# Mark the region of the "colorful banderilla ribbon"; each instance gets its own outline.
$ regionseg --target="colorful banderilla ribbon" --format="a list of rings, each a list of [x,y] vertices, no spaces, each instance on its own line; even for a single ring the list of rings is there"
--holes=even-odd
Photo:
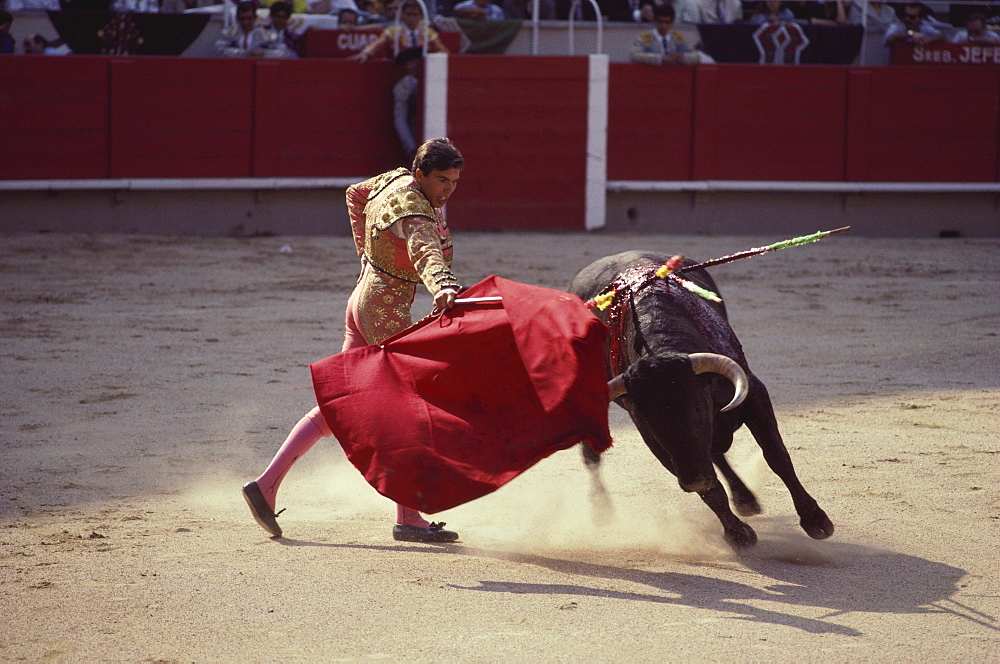
[[[705,268],[752,256],[815,242],[831,235],[842,233],[850,230],[851,226],[847,226],[827,231],[821,231],[811,234],[781,241],[765,246],[750,249],[693,265],[679,267],[675,272],[680,273]]]
[[[683,255],[674,255],[663,265],[656,269],[654,276],[661,279],[671,278],[683,287],[710,301],[718,302],[722,301],[717,294],[679,276],[680,273],[696,270],[770,252],[811,243],[832,235],[848,231],[852,227],[847,226],[827,231],[821,231],[811,234],[781,241],[765,246],[750,249],[693,265],[683,266]],[[610,306],[616,293],[616,289],[611,289],[586,302],[587,306],[603,311]]]

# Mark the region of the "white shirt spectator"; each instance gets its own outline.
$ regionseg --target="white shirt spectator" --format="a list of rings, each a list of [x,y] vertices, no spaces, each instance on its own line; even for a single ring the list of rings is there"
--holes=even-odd
[[[159,0],[114,0],[111,4],[111,9],[116,12],[151,13],[160,13]]]
[[[698,11],[698,23],[728,24],[741,22],[743,18],[743,9],[741,0],[695,0]]]
[[[44,11],[60,11],[60,5],[59,0],[7,0],[5,8],[7,12],[16,13],[22,11],[29,11],[33,10]]]
[[[867,14],[865,28],[868,29],[886,29],[898,20],[895,10],[888,4],[884,2],[868,2]],[[848,18],[851,23],[857,25],[861,24],[864,11],[864,4],[866,0],[854,0],[848,10]]]
[[[966,43],[972,41],[979,44],[985,44],[1000,45],[1000,36],[988,30],[986,30],[975,38],[970,41],[968,30],[963,28],[954,33],[949,40],[952,43]]]
[[[698,6],[695,0],[675,0],[672,5],[675,11],[675,19],[677,23],[684,23],[695,24],[700,21],[700,14]]]

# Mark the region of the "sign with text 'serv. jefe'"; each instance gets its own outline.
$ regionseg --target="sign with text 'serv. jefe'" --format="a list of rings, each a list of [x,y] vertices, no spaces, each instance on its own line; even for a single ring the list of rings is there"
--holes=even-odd
[[[941,64],[964,65],[1000,65],[1000,45],[982,45],[970,43],[936,43],[923,46],[917,46],[913,44],[896,43],[893,49],[891,59],[891,64]]]

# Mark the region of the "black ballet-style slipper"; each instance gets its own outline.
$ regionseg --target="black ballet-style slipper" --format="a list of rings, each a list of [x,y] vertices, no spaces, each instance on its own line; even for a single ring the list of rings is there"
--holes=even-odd
[[[444,530],[445,523],[432,523],[427,527],[421,527],[396,524],[393,529],[393,538],[397,541],[433,543],[452,542],[458,540],[459,536],[457,532]]]
[[[256,481],[250,481],[242,487],[242,494],[250,510],[253,517],[259,525],[273,537],[282,537],[282,528],[277,524],[276,518],[280,512],[276,514],[266,501]]]

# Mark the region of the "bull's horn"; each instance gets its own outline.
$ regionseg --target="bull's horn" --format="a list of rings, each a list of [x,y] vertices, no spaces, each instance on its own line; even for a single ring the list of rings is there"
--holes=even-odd
[[[733,397],[729,404],[722,408],[722,412],[726,412],[740,405],[748,395],[749,389],[749,384],[746,374],[737,362],[723,355],[711,353],[694,353],[689,356],[694,373],[699,374],[708,372],[717,373],[724,376],[733,383],[735,390]]]
[[[625,387],[623,375],[619,374],[610,380],[608,383],[610,394],[610,400],[612,401],[622,395],[627,393],[626,387]]]

